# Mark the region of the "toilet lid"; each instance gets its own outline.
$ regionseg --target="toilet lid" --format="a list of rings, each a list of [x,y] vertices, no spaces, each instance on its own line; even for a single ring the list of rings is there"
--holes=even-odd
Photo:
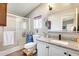
[[[36,43],[35,42],[31,42],[26,44],[25,43],[24,48],[28,49],[36,46]]]

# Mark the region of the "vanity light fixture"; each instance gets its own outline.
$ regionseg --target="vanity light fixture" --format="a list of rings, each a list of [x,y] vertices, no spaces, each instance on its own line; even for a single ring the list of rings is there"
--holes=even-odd
[[[49,5],[49,10],[52,10],[52,6]]]
[[[53,9],[54,5],[54,3],[48,3],[49,10],[51,11]]]

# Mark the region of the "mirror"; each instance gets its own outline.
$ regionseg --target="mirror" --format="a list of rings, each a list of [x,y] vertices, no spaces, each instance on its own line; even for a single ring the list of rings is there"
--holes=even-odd
[[[47,20],[50,21],[51,21],[51,26],[50,24],[51,28],[49,29],[48,27],[48,31],[57,32],[76,32],[77,27],[76,29],[77,25],[77,22],[76,24],[77,17],[75,16],[77,16],[76,12],[76,8],[71,8],[73,9],[68,9],[61,11],[53,13],[50,15],[49,15]]]
[[[73,17],[65,17],[67,18],[63,18],[62,25],[62,31],[67,32],[75,32],[76,30],[75,22],[75,18]]]

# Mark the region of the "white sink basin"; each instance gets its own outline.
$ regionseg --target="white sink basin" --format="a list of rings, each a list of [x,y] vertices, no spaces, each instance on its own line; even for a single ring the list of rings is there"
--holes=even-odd
[[[55,43],[64,45],[68,45],[68,42],[64,41],[54,40],[50,40],[51,43]]]

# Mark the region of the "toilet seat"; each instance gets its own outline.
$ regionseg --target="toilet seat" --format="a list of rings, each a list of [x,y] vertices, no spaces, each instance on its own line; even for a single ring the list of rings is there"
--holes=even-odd
[[[26,44],[25,43],[24,48],[28,49],[32,48],[36,46],[36,43],[35,42],[31,42]]]

